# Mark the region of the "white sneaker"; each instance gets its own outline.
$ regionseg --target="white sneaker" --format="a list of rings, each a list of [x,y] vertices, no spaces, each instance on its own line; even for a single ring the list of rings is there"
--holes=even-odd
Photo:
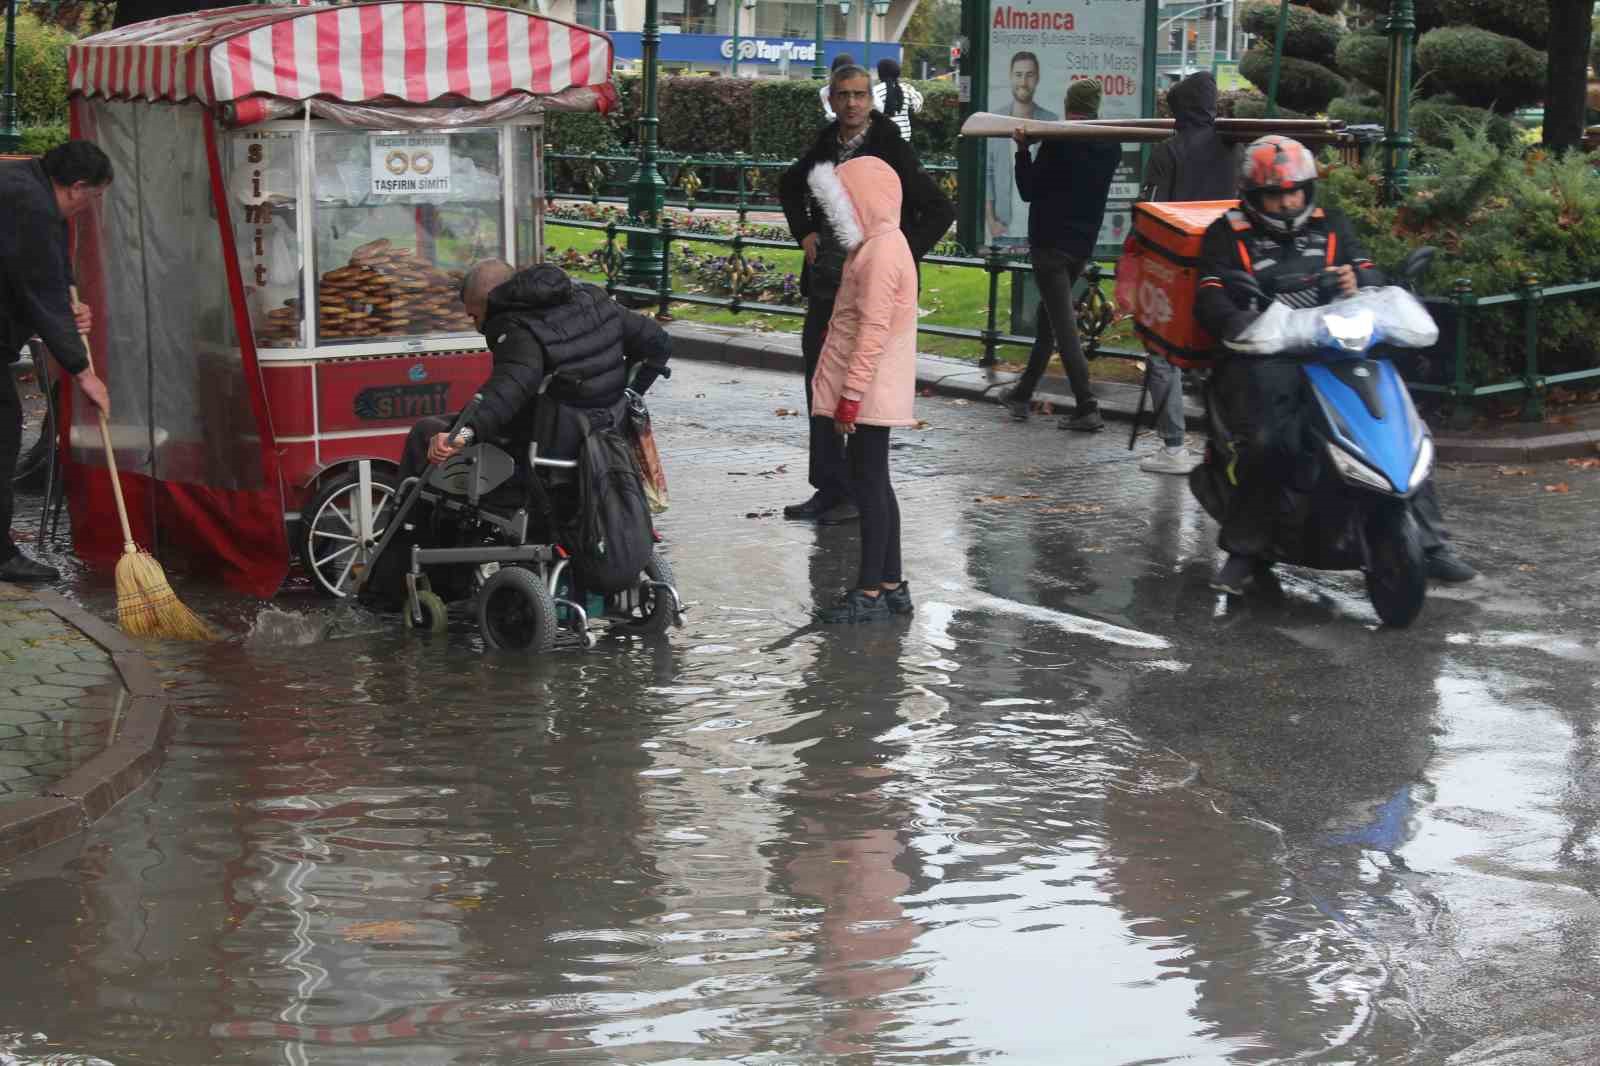
[[[1165,446],[1140,462],[1139,466],[1141,470],[1148,472],[1179,475],[1186,475],[1201,461],[1181,445],[1175,448]]]

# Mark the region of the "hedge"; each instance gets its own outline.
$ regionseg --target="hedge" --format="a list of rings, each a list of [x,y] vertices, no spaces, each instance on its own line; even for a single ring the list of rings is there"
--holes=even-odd
[[[1546,55],[1515,39],[1486,30],[1466,26],[1440,28],[1423,35],[1416,46],[1417,63],[1430,94],[1452,93],[1463,103],[1506,113],[1538,102],[1545,93],[1548,62]]]
[[[1327,112],[1329,118],[1342,121],[1351,126],[1369,124],[1383,125],[1384,119],[1384,110],[1381,104],[1370,103],[1366,97],[1347,96],[1334,99],[1329,104]]]
[[[1306,0],[1306,5],[1321,14],[1327,16],[1337,16],[1344,8],[1345,0]]]
[[[1492,31],[1518,40],[1537,50],[1543,50],[1548,46],[1549,28],[1549,9],[1547,0],[1441,0],[1442,11],[1448,24]]]
[[[1285,56],[1282,60],[1279,83],[1278,99],[1281,104],[1297,111],[1308,113],[1323,113],[1332,99],[1347,93],[1346,82],[1326,67],[1306,60]],[[1268,90],[1273,56],[1270,48],[1256,47],[1247,52],[1240,60],[1239,72],[1263,92]]]
[[[1323,64],[1332,64],[1342,28],[1335,20],[1304,6],[1289,5],[1283,55]],[[1240,18],[1240,26],[1245,32],[1257,35],[1269,53],[1275,38],[1279,5],[1268,0],[1254,0],[1244,6]]]
[[[812,80],[762,79],[756,81],[752,96],[752,119],[750,127],[751,149],[755,154],[793,159],[805,153],[815,141],[817,133],[824,121],[820,97],[821,82]]]
[[[659,140],[677,153],[698,155],[709,154],[730,154],[749,151],[754,80],[750,79],[694,76],[663,78],[660,88],[659,111]]]
[[[48,126],[66,123],[68,115],[66,50],[73,36],[58,28],[44,24],[31,14],[19,11],[16,20],[16,75],[14,79],[19,126]],[[0,53],[0,85],[4,77],[3,53]]]
[[[1377,33],[1363,32],[1346,33],[1340,40],[1336,50],[1336,64],[1342,74],[1370,87],[1383,87],[1387,83],[1390,44],[1389,39]]]
[[[22,127],[20,131],[20,143],[18,151],[25,155],[38,156],[69,140],[69,126],[65,123],[56,124]]]
[[[912,116],[912,145],[921,159],[956,155],[961,121],[959,94],[957,87],[949,81],[917,81],[911,83],[924,95],[923,111]]]
[[[1518,127],[1507,118],[1484,109],[1430,99],[1414,102],[1411,114],[1412,134],[1419,145],[1447,149],[1453,146],[1464,132],[1471,133],[1481,129],[1495,147],[1507,150],[1518,141]]]

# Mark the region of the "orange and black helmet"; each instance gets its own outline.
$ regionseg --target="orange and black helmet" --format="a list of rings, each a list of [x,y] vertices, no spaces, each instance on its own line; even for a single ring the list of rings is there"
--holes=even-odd
[[[1239,185],[1242,207],[1256,225],[1279,237],[1292,236],[1300,230],[1313,211],[1317,173],[1315,160],[1310,151],[1298,141],[1282,135],[1268,135],[1251,142],[1242,153]],[[1306,192],[1304,205],[1295,211],[1282,213],[1266,212],[1261,203],[1262,194],[1291,192],[1298,189]]]

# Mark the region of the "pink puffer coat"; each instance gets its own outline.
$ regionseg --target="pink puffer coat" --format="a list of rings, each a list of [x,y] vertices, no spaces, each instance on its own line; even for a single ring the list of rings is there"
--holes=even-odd
[[[809,185],[848,253],[827,334],[813,382],[813,413],[830,418],[841,397],[861,401],[860,424],[907,427],[915,424],[914,409],[916,363],[917,269],[900,224],[902,192],[896,172],[880,158],[859,156],[837,167],[822,163],[810,170]]]

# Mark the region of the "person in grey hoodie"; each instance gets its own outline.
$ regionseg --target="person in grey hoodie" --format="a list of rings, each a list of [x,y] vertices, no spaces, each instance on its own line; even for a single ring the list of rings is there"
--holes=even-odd
[[[1213,74],[1204,70],[1183,79],[1167,93],[1176,128],[1174,135],[1156,146],[1147,164],[1140,199],[1154,202],[1234,199],[1237,195],[1238,146],[1227,143],[1215,129],[1218,90]],[[1186,475],[1199,460],[1185,449],[1182,395],[1182,371],[1161,356],[1149,355],[1149,382],[1157,429],[1164,445],[1140,463],[1142,471]]]

